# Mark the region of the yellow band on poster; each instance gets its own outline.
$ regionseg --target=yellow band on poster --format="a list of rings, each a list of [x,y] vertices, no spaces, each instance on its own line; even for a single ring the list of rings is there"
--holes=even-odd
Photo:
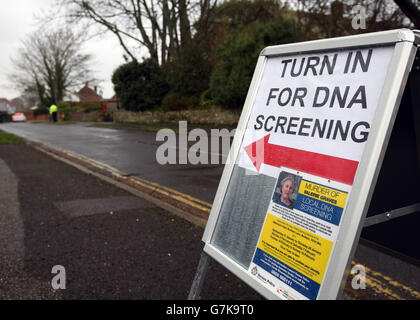
[[[346,192],[320,185],[310,181],[302,180],[298,192],[305,195],[310,197],[336,206],[342,208],[344,208],[347,199],[348,193]]]
[[[258,246],[258,248],[297,271],[311,279],[319,284],[321,284],[328,262],[333,244],[332,242],[278,218],[271,214],[267,214],[266,220],[263,229]]]

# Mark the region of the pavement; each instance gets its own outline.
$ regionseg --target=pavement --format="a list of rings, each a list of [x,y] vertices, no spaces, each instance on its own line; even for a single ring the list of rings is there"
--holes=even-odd
[[[2,245],[0,251],[0,299],[153,299],[183,300],[187,298],[202,250],[200,243],[203,229],[149,202],[134,196],[130,193],[53,158],[25,144],[12,145],[0,145],[0,238]],[[208,300],[227,299],[261,299],[261,297],[218,264],[211,262],[200,298]],[[65,267],[66,289],[53,290],[51,283],[55,275],[51,272],[54,266]]]
[[[170,189],[160,190],[155,186],[149,186],[133,177],[121,176],[116,170],[67,151],[28,141],[18,145],[0,145],[0,239],[3,244],[0,250],[0,299],[87,299],[186,300],[198,265],[202,248],[200,242],[205,222],[195,206],[185,207],[185,201],[172,201],[180,198],[179,194],[170,195]],[[353,290],[349,276],[342,299],[420,300],[420,268],[359,243],[353,264],[361,263],[367,271],[366,282],[367,288],[363,290]],[[203,300],[261,300],[260,296],[219,264],[211,260],[200,297]],[[64,266],[66,274],[66,288],[57,290],[52,289],[53,266]],[[377,262],[374,269],[367,262],[372,258]],[[165,198],[163,191],[168,193]]]

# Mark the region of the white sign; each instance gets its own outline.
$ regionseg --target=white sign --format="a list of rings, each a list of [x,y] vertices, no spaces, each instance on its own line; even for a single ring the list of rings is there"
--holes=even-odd
[[[243,167],[277,178],[277,183],[267,210],[266,216],[252,262],[247,271],[281,299],[316,299],[339,231],[340,223],[377,106],[393,51],[390,46],[365,49],[341,51],[319,54],[305,54],[269,58],[259,87],[242,145],[239,164]]]
[[[394,47],[374,47],[376,48],[335,51],[321,54],[303,54],[287,56],[269,57],[257,93],[242,145],[239,161],[239,166],[274,177],[278,177],[278,167],[282,165],[307,172],[304,164],[297,167],[295,161],[283,163],[275,160],[279,155],[287,153],[293,158],[305,154],[300,152],[294,154],[294,150],[306,151],[311,159],[319,154],[352,161],[355,168],[360,160],[382,89]],[[267,159],[256,159],[261,153],[250,154],[250,146],[258,140],[257,146],[264,147]],[[352,178],[338,176],[337,180],[352,185]],[[317,170],[309,172],[317,175]],[[327,176],[321,171],[321,176]],[[326,161],[319,159],[321,163]]]
[[[417,50],[414,33],[406,29],[268,47],[261,52],[244,107],[230,154],[233,161],[227,162],[203,237],[204,251],[264,296],[271,299],[336,299],[339,295],[361,231],[399,105],[400,99]],[[274,190],[266,189],[275,183]]]

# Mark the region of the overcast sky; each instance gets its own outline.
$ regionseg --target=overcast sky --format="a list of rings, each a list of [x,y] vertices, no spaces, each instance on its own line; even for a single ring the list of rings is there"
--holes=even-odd
[[[9,88],[10,84],[7,75],[13,71],[10,59],[17,52],[20,42],[30,33],[36,29],[34,14],[40,14],[40,10],[50,8],[54,0],[17,0],[9,1],[1,0],[0,5],[0,98],[12,99],[18,96],[19,92]],[[114,93],[110,79],[113,71],[121,64],[124,63],[121,50],[116,39],[110,35],[106,37],[90,40],[85,47],[85,53],[89,53],[93,55],[92,68],[97,78],[104,80],[100,84],[104,98],[110,98]]]

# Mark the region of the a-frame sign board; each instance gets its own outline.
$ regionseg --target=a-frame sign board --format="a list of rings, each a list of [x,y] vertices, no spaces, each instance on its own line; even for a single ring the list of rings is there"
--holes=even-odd
[[[392,130],[409,76],[418,66],[412,69],[420,39],[420,34],[416,31],[402,29],[390,31],[268,47],[261,52],[248,93],[231,149],[202,240],[204,244],[203,253],[188,299],[196,299],[201,289],[209,258],[215,259],[267,299],[336,299],[340,297],[370,204]],[[418,80],[411,80],[410,87],[416,86],[411,103],[417,118],[419,106],[416,90],[420,89]],[[392,214],[397,216],[412,211],[420,211],[415,204]],[[390,214],[379,216],[378,221],[389,218]]]
[[[413,263],[420,264],[420,252],[418,248],[418,230],[420,223],[420,164],[420,53],[418,49],[403,95],[378,177],[370,205],[361,235],[362,239],[378,245],[382,248],[390,249],[400,257],[409,258]]]

